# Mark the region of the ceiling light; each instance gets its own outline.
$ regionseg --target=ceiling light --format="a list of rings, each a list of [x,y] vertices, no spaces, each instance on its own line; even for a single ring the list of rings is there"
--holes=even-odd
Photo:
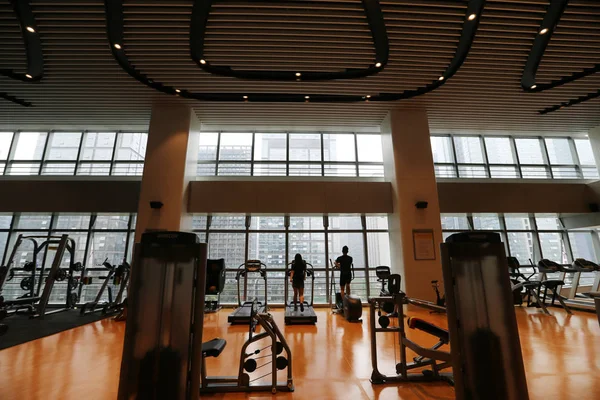
[[[32,27],[28,26],[27,25],[26,30],[31,33],[35,33],[35,29]]]
[[[119,50],[122,48],[120,44],[116,43],[114,45],[114,49],[115,47],[118,51]]]
[[[439,81],[443,81],[445,79],[444,76],[440,76],[438,79]]]
[[[535,84],[531,86],[530,89],[532,89],[532,90],[536,88],[538,86]]]
[[[175,89],[176,94],[177,93],[180,93],[182,91],[179,89]]]
[[[541,29],[539,33],[542,35],[548,32],[548,29],[546,28],[542,28],[544,29]]]
[[[244,94],[243,99],[248,99],[248,97],[249,96],[245,95]]]
[[[371,95],[366,95],[367,100],[369,98],[371,98]]]
[[[301,75],[301,73],[300,72],[296,72],[295,75],[296,77],[300,77]]]
[[[379,62],[378,61],[375,65],[376,68],[380,68],[382,64]]]
[[[25,74],[25,75],[28,79],[32,79],[32,75],[28,74]]]
[[[310,97],[311,96],[305,96],[304,98],[308,100]]]
[[[471,21],[473,21],[477,16],[476,14],[472,14],[468,16],[468,20]]]
[[[206,60],[202,59],[201,58],[200,63],[204,65],[205,63],[206,65]]]

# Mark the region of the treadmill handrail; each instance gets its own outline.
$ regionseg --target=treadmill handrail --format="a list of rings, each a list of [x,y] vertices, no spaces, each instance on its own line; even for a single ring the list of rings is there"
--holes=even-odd
[[[243,276],[244,277],[245,287],[247,287],[246,283],[247,281],[247,273],[259,273],[264,280],[265,285],[264,300],[264,304],[265,310],[268,310],[267,304],[268,300],[268,296],[267,273],[267,265],[259,260],[247,260],[239,266],[235,278],[237,282],[238,302],[238,307],[242,307],[241,294],[240,281],[240,277]],[[259,270],[247,270],[246,266],[248,262],[257,263],[261,264]],[[243,301],[247,301],[246,296]]]

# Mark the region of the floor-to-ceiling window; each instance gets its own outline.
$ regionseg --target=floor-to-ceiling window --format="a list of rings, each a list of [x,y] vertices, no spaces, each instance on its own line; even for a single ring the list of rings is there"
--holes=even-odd
[[[378,294],[379,288],[374,272],[374,266],[390,264],[390,247],[386,215],[297,215],[285,216],[281,215],[249,216],[241,214],[223,214],[225,215],[195,216],[194,228],[197,233],[207,238],[210,258],[224,258],[228,269],[226,283],[222,296],[223,303],[237,303],[237,283],[235,279],[237,268],[248,259],[258,259],[267,265],[268,293],[268,302],[279,304],[284,302],[285,285],[289,282],[285,277],[286,264],[292,261],[296,253],[301,254],[304,259],[313,265],[315,272],[315,303],[328,304],[331,288],[331,276],[330,260],[334,261],[340,255],[343,246],[349,246],[349,254],[353,257],[355,278],[352,284],[353,292],[366,301],[370,290],[371,295]],[[264,298],[264,281],[258,275],[251,274],[245,287],[242,279],[240,286],[241,296]],[[336,271],[334,279],[334,291],[339,291],[339,276]],[[307,295],[311,281],[307,280]]]

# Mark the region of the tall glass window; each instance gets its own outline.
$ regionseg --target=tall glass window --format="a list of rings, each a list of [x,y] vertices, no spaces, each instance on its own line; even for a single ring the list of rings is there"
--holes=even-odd
[[[539,137],[485,136],[482,141],[479,136],[453,135],[444,135],[431,137],[436,177],[441,178],[450,178],[454,177],[467,178],[521,178],[544,179],[552,178],[561,179],[598,179],[598,173],[588,139],[565,137]]]

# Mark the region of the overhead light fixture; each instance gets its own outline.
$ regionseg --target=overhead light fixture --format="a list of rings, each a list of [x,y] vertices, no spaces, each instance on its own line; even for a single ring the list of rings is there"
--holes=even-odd
[[[27,25],[26,30],[31,33],[35,33],[35,29],[33,27],[29,26],[28,27]]]
[[[116,43],[114,45],[114,49],[115,47],[118,51],[119,50],[122,48],[120,44]]]
[[[201,58],[200,63],[204,65],[205,63],[206,65],[206,60],[202,59]]]
[[[468,16],[468,20],[471,21],[473,21],[477,16],[476,14],[472,14]]]
[[[296,77],[300,77],[301,75],[301,73],[300,72],[296,72],[295,75]]]
[[[32,79],[32,75],[28,74],[25,74],[25,75],[28,79]]]
[[[444,76],[440,76],[438,79],[440,81],[442,81],[446,78]]]
[[[535,84],[531,86],[530,89],[532,89],[532,90],[536,88],[538,86]]]
[[[379,62],[377,62],[375,65],[376,68],[379,68],[383,65]]]
[[[245,95],[244,94],[243,99],[248,99],[248,97],[249,96]]]
[[[366,95],[367,100],[368,99],[371,98],[371,95]]]
[[[548,29],[546,28],[542,28],[544,29],[541,29],[539,33],[542,35],[546,34],[548,31]]]
[[[304,98],[308,100],[310,97],[311,96],[305,96]]]
[[[176,94],[177,93],[180,93],[182,91],[179,89],[175,89]]]

